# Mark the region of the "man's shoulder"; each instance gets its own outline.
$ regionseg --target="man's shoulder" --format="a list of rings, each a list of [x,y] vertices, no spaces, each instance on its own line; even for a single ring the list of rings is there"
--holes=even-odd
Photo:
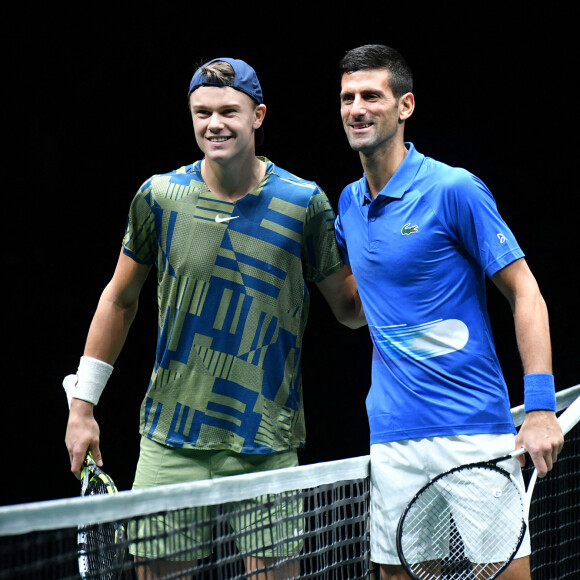
[[[268,177],[272,177],[276,182],[277,185],[300,188],[313,192],[320,187],[315,181],[303,178],[292,172],[276,165],[268,159],[264,158],[267,164],[266,173]]]
[[[158,179],[167,180],[165,179],[185,180],[189,180],[194,179],[201,174],[198,167],[199,161],[191,164],[182,166],[176,169],[166,172],[162,173],[158,173],[151,176],[150,180]]]
[[[486,189],[481,180],[467,169],[459,166],[454,166],[430,157],[425,157],[420,169],[413,181],[415,187],[425,194],[429,192],[438,196],[445,195],[468,195],[469,193],[478,194],[482,189]]]
[[[366,184],[366,177],[364,174],[359,179],[351,182],[344,186],[339,198],[339,206],[341,206],[343,210],[352,203],[355,199],[361,201],[367,189]]]
[[[150,175],[142,184],[140,191],[166,190],[168,186],[187,186],[193,181],[202,181],[201,177],[198,167],[197,169],[198,161],[167,172]]]
[[[449,182],[457,181],[460,182],[466,180],[472,179],[475,177],[470,171],[463,167],[455,166],[440,160],[425,156],[418,177],[423,177],[428,178],[431,176],[436,175],[438,179],[444,179]]]

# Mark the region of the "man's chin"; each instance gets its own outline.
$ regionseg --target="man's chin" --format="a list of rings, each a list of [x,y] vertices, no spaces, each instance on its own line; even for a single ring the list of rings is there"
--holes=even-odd
[[[224,148],[206,148],[204,152],[206,158],[216,161],[229,159],[232,156],[231,151],[227,150]]]
[[[362,153],[366,151],[371,149],[368,142],[358,139],[349,139],[349,143],[352,149],[357,152]]]

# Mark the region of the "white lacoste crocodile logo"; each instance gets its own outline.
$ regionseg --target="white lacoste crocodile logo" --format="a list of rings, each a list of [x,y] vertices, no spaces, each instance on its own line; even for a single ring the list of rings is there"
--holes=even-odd
[[[241,216],[236,216],[220,217],[220,215],[218,213],[215,217],[215,222],[220,223],[225,222],[239,217]]]

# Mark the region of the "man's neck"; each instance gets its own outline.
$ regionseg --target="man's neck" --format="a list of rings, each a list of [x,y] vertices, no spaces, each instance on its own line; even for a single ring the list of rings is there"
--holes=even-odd
[[[403,142],[394,145],[374,152],[368,156],[361,152],[360,155],[362,165],[368,184],[370,194],[373,200],[384,187],[385,187],[404,159],[408,151]]]
[[[249,162],[247,158],[242,162],[228,161],[227,165],[209,160],[206,158],[202,161],[201,170],[202,177],[210,190],[219,198],[233,203],[246,195],[256,187],[265,175],[266,166],[265,162],[253,155]]]

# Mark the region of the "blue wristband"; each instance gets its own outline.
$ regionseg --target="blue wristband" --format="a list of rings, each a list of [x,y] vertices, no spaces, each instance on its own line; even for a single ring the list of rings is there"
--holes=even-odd
[[[556,411],[556,401],[554,379],[554,375],[547,373],[535,373],[524,375],[524,409],[526,413],[530,411],[539,410],[545,410]]]

